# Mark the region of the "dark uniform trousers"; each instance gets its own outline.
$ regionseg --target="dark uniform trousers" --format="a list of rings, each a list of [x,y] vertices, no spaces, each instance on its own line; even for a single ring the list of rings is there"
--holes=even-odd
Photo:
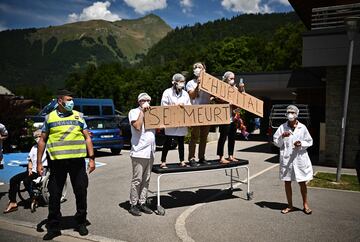
[[[50,194],[48,207],[49,211],[48,217],[47,226],[49,230],[58,230],[61,217],[60,206],[62,192],[65,182],[67,178],[67,173],[69,173],[70,178],[76,200],[76,211],[75,218],[78,224],[86,224],[87,206],[87,197],[88,177],[86,173],[85,162],[85,158],[76,158],[73,159],[49,160],[50,174],[48,186],[49,194]]]
[[[228,156],[233,155],[234,151],[235,141],[237,128],[235,122],[231,122],[230,124],[220,125],[219,126],[220,137],[219,138],[217,148],[217,155],[222,156],[223,156],[224,152],[224,145],[227,138],[228,138]]]

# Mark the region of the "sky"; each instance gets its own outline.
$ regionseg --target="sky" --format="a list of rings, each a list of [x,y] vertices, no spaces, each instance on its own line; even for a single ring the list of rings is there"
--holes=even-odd
[[[158,15],[168,24],[173,28],[198,23],[202,23],[221,18],[229,18],[246,13],[260,13],[283,12],[294,11],[287,0],[0,0],[0,31],[8,29],[19,29],[37,27],[35,28],[61,25],[72,22],[83,21],[94,19],[101,19],[111,21],[115,21],[123,19],[136,19],[151,13]]]

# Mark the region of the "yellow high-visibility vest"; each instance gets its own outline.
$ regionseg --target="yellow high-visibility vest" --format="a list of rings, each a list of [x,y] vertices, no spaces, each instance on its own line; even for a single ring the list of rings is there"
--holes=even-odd
[[[49,132],[47,144],[47,149],[50,155],[51,160],[56,160],[76,158],[86,157],[87,151],[85,141],[80,124],[85,122],[79,112],[72,110],[73,114],[67,117],[59,117],[56,110],[53,110],[49,115],[47,122],[49,126]]]

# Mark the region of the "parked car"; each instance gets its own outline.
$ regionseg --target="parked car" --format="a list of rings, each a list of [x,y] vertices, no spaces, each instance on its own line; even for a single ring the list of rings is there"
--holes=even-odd
[[[122,135],[124,139],[124,145],[132,146],[131,145],[131,128],[128,117],[126,117],[121,120],[119,125],[121,130]],[[155,131],[155,135],[156,145],[159,146],[163,146],[165,142],[166,137],[165,136],[164,129],[156,129]],[[171,145],[171,149],[175,149],[177,146],[177,141],[173,139],[172,140]]]
[[[85,117],[85,120],[88,127],[89,131],[93,144],[95,150],[103,148],[109,148],[114,155],[120,154],[122,148],[124,144],[124,139],[122,136],[121,131],[114,117],[93,116],[91,117]]]
[[[270,145],[270,149],[274,152],[278,152],[278,147],[276,147],[273,143],[273,135],[281,124],[287,122],[286,111],[287,106],[291,105],[289,104],[276,104],[272,106],[269,118],[269,125],[267,133],[268,137],[268,142]],[[297,119],[302,123],[310,130],[310,124],[311,126],[310,117],[310,112],[307,104],[294,104],[298,107],[299,111],[299,115]]]

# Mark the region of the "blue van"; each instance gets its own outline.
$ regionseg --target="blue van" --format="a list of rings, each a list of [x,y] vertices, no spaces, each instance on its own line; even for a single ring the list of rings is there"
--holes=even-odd
[[[121,131],[117,124],[117,117],[115,114],[115,107],[112,99],[104,99],[82,98],[74,98],[74,110],[78,111],[84,114],[84,118],[87,124],[94,147],[94,149],[109,148],[113,154],[119,154],[123,146],[123,138],[121,135]],[[57,104],[57,99],[53,99],[50,103],[45,106],[36,116],[28,116],[26,120],[33,120],[33,127],[37,129],[42,127],[46,115],[47,115],[54,110]]]
[[[112,99],[103,99],[83,98],[75,98],[73,99],[74,103],[74,110],[81,112],[86,116],[110,116],[115,115],[115,109],[114,104]],[[53,99],[50,103],[45,106],[39,114],[39,116],[44,116],[48,114],[53,110],[54,110],[55,106],[57,103],[57,99]]]

